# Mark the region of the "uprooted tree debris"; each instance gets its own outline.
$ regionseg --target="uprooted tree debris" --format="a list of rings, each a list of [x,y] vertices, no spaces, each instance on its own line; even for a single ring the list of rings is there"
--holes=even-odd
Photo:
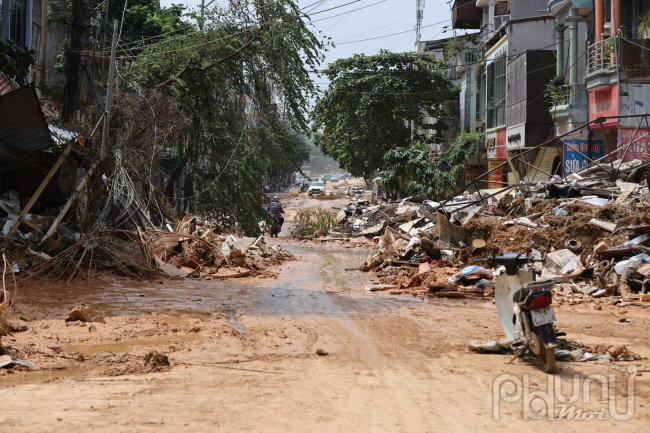
[[[55,217],[41,217],[30,213],[32,200],[21,211],[19,200],[10,193],[8,199],[0,201],[9,216],[5,224],[6,236],[4,246],[15,262],[12,271],[18,274],[21,282],[33,279],[61,280],[69,282],[75,278],[109,280],[117,278],[143,280],[165,277],[191,277],[209,279],[270,275],[267,268],[294,257],[279,247],[270,247],[264,244],[263,237],[248,237],[240,235],[240,230],[225,228],[216,222],[193,217],[183,210],[167,217],[172,212],[163,209],[166,201],[156,199],[152,190],[140,181],[134,180],[134,172],[125,168],[118,150],[112,176],[103,182],[98,178],[92,183],[81,181],[69,201]],[[62,222],[75,197],[78,205],[74,225]],[[95,163],[82,180],[86,180],[94,173]],[[24,222],[29,230],[22,232],[17,229]],[[144,199],[143,194],[146,190],[150,195]],[[74,232],[75,226],[83,232]]]

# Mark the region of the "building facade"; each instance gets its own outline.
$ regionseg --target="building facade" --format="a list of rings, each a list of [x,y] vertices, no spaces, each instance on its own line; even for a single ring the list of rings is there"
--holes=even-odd
[[[499,188],[523,180],[534,183],[547,181],[552,175],[562,177],[576,172],[592,161],[610,154],[626,161],[650,157],[649,143],[650,119],[642,117],[650,112],[650,31],[641,31],[650,25],[650,0],[456,0],[451,3],[452,28],[456,35],[479,34],[472,49],[475,61],[456,56],[455,63],[460,80],[461,96],[459,103],[460,120],[457,130],[482,129],[486,137],[486,152],[479,160],[469,162],[472,169],[485,172],[501,165],[500,169],[491,173],[481,187]],[[424,43],[430,45],[445,44],[446,39]]]

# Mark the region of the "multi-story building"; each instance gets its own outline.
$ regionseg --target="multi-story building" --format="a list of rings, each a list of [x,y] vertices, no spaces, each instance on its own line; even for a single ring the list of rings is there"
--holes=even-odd
[[[640,34],[639,30],[641,18],[645,18],[646,22],[650,22],[650,0],[594,0],[595,12],[591,20],[593,31],[590,36],[586,62],[587,71],[584,81],[587,94],[588,108],[588,121],[597,121],[590,125],[590,134],[600,133],[607,148],[606,152],[617,149],[617,157],[629,160],[647,158],[650,151],[650,139],[641,137],[650,134],[650,119],[640,116],[650,114],[650,38],[650,33]]]
[[[650,126],[650,108],[650,4],[650,0],[455,0],[452,4],[452,27],[457,31],[480,30],[480,41],[477,48],[479,61],[463,66],[482,70],[475,104],[480,118],[476,125],[486,132],[487,169],[491,169],[521,153],[523,149],[537,149],[523,156],[523,161],[512,161],[490,175],[490,187],[498,187],[524,179],[531,182],[546,181],[552,174],[569,175],[592,161],[612,152],[626,161],[648,157]],[[560,139],[546,143],[555,136]]]
[[[477,47],[477,57],[481,57],[472,67],[480,71],[480,81],[476,80],[478,92],[476,105],[480,120],[476,124],[486,132],[486,148],[487,164],[484,169],[492,170],[527,149],[537,146],[552,136],[553,121],[549,111],[550,105],[543,96],[545,84],[555,76],[555,45],[553,17],[542,10],[547,8],[547,0],[507,1],[481,0],[456,0],[452,5],[452,27],[457,30],[476,29],[480,31],[480,41]],[[530,152],[525,155],[525,161],[514,161],[489,174],[490,187],[497,188],[537,174],[531,174],[531,166],[536,164],[551,165],[559,151],[549,148],[541,152]]]

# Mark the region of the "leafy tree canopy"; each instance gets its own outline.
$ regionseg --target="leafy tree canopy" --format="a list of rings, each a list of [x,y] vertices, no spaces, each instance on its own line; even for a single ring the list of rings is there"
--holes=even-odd
[[[431,157],[427,146],[421,143],[417,143],[408,148],[404,147],[392,149],[387,153],[384,159],[386,170],[380,174],[382,178],[379,183],[389,191],[402,192],[408,195],[415,195],[426,193],[428,197],[442,200],[454,193],[457,188],[457,177],[467,169],[467,162],[472,158],[480,154],[483,149],[484,133],[477,131],[461,132],[448,151],[440,153],[438,158],[434,161]]]
[[[186,7],[181,4],[172,4],[171,7],[160,7],[160,2],[155,0],[128,0],[126,10],[124,10],[124,2],[114,1],[109,3],[109,20],[117,19],[121,20],[124,15],[124,21],[122,24],[122,33],[127,36],[138,37],[156,36],[176,30],[189,24],[182,20],[183,13]]]
[[[4,42],[0,41],[0,71],[9,78],[14,80],[22,87],[26,85],[30,66],[34,65],[35,61],[33,56],[35,53],[34,49],[29,50],[25,50],[9,39]]]
[[[262,173],[272,170],[283,171],[299,171],[299,153],[301,145],[294,135],[308,131],[306,110],[316,90],[307,70],[317,66],[322,59],[323,43],[309,30],[294,0],[280,0],[254,11],[247,7],[248,0],[230,0],[225,4],[209,11],[202,29],[194,25],[181,36],[175,34],[166,36],[144,48],[136,60],[123,69],[127,85],[131,90],[154,89],[174,99],[179,110],[173,131],[156,134],[162,147],[176,142],[184,154],[183,164],[176,170],[185,170],[185,195],[192,202],[192,210],[228,225],[237,223],[249,236],[259,232],[258,221],[268,216],[262,207],[266,197],[261,190]],[[115,131],[110,137],[118,141],[120,120],[116,120]],[[173,192],[173,181],[167,184],[165,193],[169,198]],[[178,171],[169,174],[170,179],[177,177]]]
[[[439,119],[442,115],[443,102],[457,97],[458,90],[439,69],[448,65],[424,53],[393,53],[383,49],[378,55],[368,56],[359,54],[347,59],[341,59],[329,65],[323,72],[330,81],[329,87],[318,100],[312,115],[314,131],[322,130],[323,136],[316,142],[325,153],[335,158],[342,167],[354,175],[369,178],[383,163],[385,154],[394,148],[407,146],[412,138],[410,120],[416,128],[437,130],[438,134],[433,134],[434,138],[416,137],[424,143],[433,143],[444,128],[442,120],[432,123],[425,121],[425,115]]]

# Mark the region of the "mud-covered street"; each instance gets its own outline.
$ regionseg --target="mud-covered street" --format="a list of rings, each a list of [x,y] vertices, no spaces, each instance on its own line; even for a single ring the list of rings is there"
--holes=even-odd
[[[304,243],[282,237],[266,241],[292,253],[297,258],[276,269],[276,277],[215,281],[172,280],[149,283],[32,285],[21,287],[12,320],[29,328],[2,338],[5,349],[37,365],[35,372],[23,367],[1,371],[0,384],[4,407],[0,422],[8,431],[295,431],[502,431],[508,427],[536,431],[574,431],[573,421],[524,420],[537,406],[501,402],[494,420],[493,382],[504,372],[529,380],[527,392],[546,391],[548,377],[530,357],[509,363],[511,356],[470,353],[469,340],[499,340],[503,334],[492,300],[444,300],[426,297],[378,295],[362,290],[374,277],[349,269],[360,266],[373,246]],[[556,307],[558,325],[572,339],[588,344],[624,345],[643,357],[650,356],[650,345],[644,333],[650,328],[650,315],[643,309],[628,308],[628,322],[620,322],[606,311],[566,305]],[[637,373],[634,382],[634,416],[625,423],[607,415],[604,421],[588,420],[590,431],[644,431],[649,419],[650,391],[648,373]],[[572,376],[612,373],[608,364],[558,362],[557,372],[565,384],[564,394],[569,396]],[[81,301],[93,306],[107,323],[64,322],[63,317]],[[628,385],[621,371],[616,370],[618,411],[624,413]],[[609,406],[594,383],[591,402],[583,408],[598,411]],[[152,350],[168,357],[169,367],[144,358]],[[623,371],[629,363],[616,363]],[[646,360],[635,362],[642,368]]]

